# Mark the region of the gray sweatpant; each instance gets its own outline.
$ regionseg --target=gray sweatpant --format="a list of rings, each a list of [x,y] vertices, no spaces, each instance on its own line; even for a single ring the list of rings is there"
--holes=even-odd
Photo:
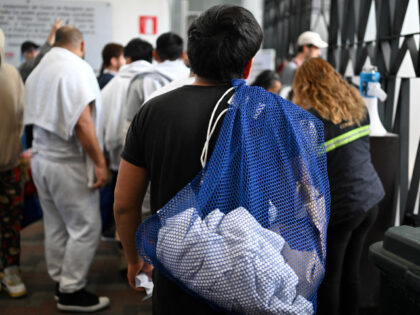
[[[82,160],[72,161],[53,161],[35,153],[32,163],[33,178],[43,211],[45,232],[45,250],[48,273],[52,279],[60,284],[60,291],[64,293],[71,293],[85,287],[87,282],[86,278],[99,241],[101,222],[99,206],[99,192],[87,187],[86,165]]]

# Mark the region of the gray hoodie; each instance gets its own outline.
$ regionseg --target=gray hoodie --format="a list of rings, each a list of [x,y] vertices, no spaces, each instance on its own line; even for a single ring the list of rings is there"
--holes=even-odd
[[[154,65],[154,69],[150,72],[140,74],[133,78],[130,84],[127,94],[127,106],[126,117],[127,121],[131,121],[144,103],[150,96],[153,92],[163,87],[176,79],[185,79],[189,77],[190,71],[185,65],[183,60],[178,59],[173,61],[168,60]]]
[[[12,169],[17,166],[22,148],[20,137],[22,133],[23,127],[24,93],[24,86],[19,73],[14,67],[9,64],[5,63],[4,44],[5,38],[1,28],[0,30],[0,113],[0,172]]]
[[[39,54],[33,59],[28,61],[23,62],[19,67],[18,69],[23,81],[26,82],[26,80],[31,73],[39,63],[48,51],[49,52],[52,47],[48,42],[46,42],[41,46]]]

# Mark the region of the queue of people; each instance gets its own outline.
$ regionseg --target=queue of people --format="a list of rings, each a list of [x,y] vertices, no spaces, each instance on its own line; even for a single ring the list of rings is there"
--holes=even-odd
[[[20,227],[23,205],[23,187],[18,165],[22,147],[20,137],[24,126],[33,126],[33,140],[29,144],[32,155],[32,174],[42,208],[45,233],[45,253],[47,270],[56,288],[52,295],[61,311],[93,312],[108,307],[111,301],[86,290],[88,272],[100,240],[101,228],[99,189],[109,185],[114,207],[101,210],[115,217],[115,235],[121,242],[127,261],[128,284],[136,291],[135,278],[141,271],[153,277],[153,314],[182,314],[188,309],[200,314],[220,314],[224,309],[214,309],[201,298],[192,295],[140,257],[135,244],[135,232],[142,221],[141,210],[145,196],[150,194],[150,211],[155,214],[202,170],[199,157],[206,140],[206,130],[215,105],[221,97],[224,109],[228,107],[233,79],[245,79],[251,70],[252,59],[262,42],[262,30],[250,12],[238,6],[216,6],[203,13],[189,28],[186,54],[182,37],[170,32],[159,35],[155,48],[144,39],[134,38],[124,46],[116,43],[107,43],[102,52],[103,63],[98,78],[83,57],[85,49],[84,36],[77,28],[56,20],[43,47],[30,42],[22,44],[22,53],[26,60],[17,70],[4,61],[4,36],[0,29],[0,83],[3,114],[0,118],[0,209],[2,286],[11,297],[22,297],[27,291],[20,270]],[[383,187],[370,160],[369,145],[369,118],[364,102],[356,90],[347,84],[327,62],[320,58],[321,52],[327,45],[315,32],[305,32],[298,37],[296,58],[281,68],[280,74],[270,70],[262,72],[252,84],[277,95],[286,87],[294,103],[316,116],[324,124],[325,150],[331,193],[331,213],[328,230],[325,278],[319,289],[318,314],[357,314],[360,279],[358,268],[364,240],[378,213],[377,205],[384,195]],[[210,155],[216,143],[213,139],[209,149]],[[216,140],[220,125],[213,136]]]

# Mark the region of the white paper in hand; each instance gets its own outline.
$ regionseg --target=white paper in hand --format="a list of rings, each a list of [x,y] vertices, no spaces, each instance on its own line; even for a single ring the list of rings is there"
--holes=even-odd
[[[135,283],[136,287],[142,287],[144,288],[146,292],[146,297],[142,300],[144,300],[151,297],[153,292],[153,289],[154,285],[151,278],[146,274],[142,272],[135,277]]]

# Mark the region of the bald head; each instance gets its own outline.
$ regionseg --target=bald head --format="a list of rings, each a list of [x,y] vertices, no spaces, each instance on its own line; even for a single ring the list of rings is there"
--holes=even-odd
[[[63,26],[56,31],[55,43],[54,46],[65,48],[73,52],[78,55],[82,56],[84,51],[84,41],[82,33],[75,27],[71,26]]]

